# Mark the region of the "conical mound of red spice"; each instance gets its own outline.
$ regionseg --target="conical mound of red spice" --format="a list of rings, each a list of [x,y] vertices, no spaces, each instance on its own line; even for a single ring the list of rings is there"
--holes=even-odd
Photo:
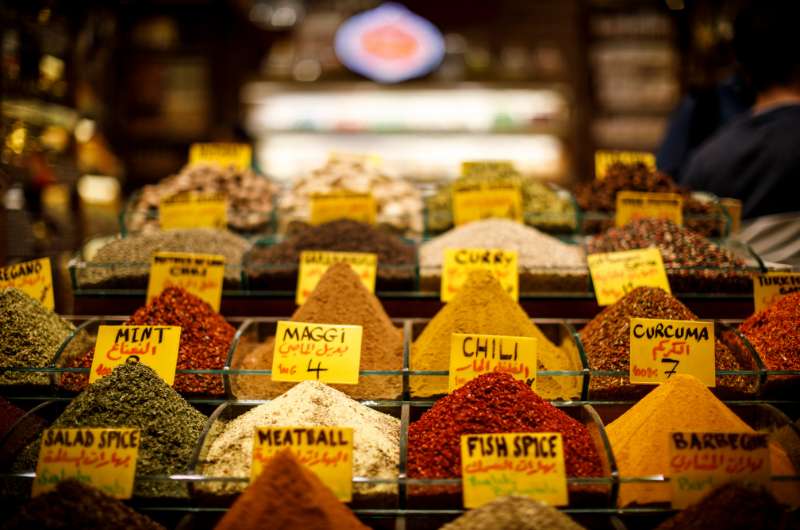
[[[749,341],[759,354],[769,370],[800,370],[800,291],[786,295],[773,304],[751,316],[741,324],[739,329]]]
[[[181,326],[181,333],[177,369],[220,369],[224,367],[235,330],[230,324],[205,301],[181,288],[169,287],[147,304],[136,311],[124,325],[144,325]],[[180,393],[222,395],[224,390],[221,376],[202,374],[176,374],[173,388]],[[65,374],[62,379],[62,385],[69,390],[81,391],[88,383],[88,374]],[[71,359],[67,364],[72,367],[90,367],[94,351],[93,347],[84,356]]]
[[[216,526],[215,530],[299,529],[308,530],[368,530],[345,505],[340,502],[334,495],[317,477],[314,473],[304,468],[287,449],[278,453],[268,461],[261,473],[238,498]]]
[[[480,376],[440,400],[417,421],[409,425],[408,440],[408,476],[419,478],[448,478],[461,476],[460,435],[511,432],[558,432],[562,434],[565,451],[565,463],[567,476],[600,476],[602,472],[601,460],[589,433],[585,426],[544,400],[523,383],[504,373],[488,373]]]

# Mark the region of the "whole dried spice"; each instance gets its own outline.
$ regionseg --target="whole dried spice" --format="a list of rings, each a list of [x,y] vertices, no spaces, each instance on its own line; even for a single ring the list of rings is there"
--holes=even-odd
[[[361,375],[357,385],[332,385],[353,397],[368,399],[386,398],[393,399],[402,394],[402,378],[399,372],[402,368],[403,350],[403,331],[394,326],[377,298],[365,288],[357,274],[346,263],[336,263],[327,270],[304,304],[296,310],[289,320],[297,322],[356,325],[362,326],[360,370],[397,370],[399,375]],[[263,375],[240,375],[232,377],[234,392],[238,398],[263,398],[275,396],[291,387],[291,383],[272,382],[271,377]],[[250,369],[272,369],[274,338],[270,339],[250,351],[241,341],[234,357],[233,368]]]
[[[76,480],[68,479],[58,483],[54,490],[31,499],[13,516],[2,525],[2,530],[29,530],[34,528],[52,530],[84,530],[90,528],[100,530],[126,529],[131,530],[164,530],[163,526],[127,506],[122,502]]]
[[[222,316],[214,311],[209,304],[198,297],[178,287],[169,287],[146,305],[138,309],[124,325],[140,325],[181,326],[181,334],[177,365],[177,370],[220,370],[224,367],[233,338],[235,330]],[[186,394],[197,394],[220,395],[225,394],[221,375],[205,374],[177,373],[173,386],[179,392]],[[90,377],[85,373],[66,373],[62,375],[61,384],[68,390],[77,391],[85,387]],[[91,367],[94,352],[94,347],[81,356],[70,359],[64,364],[70,367]]]
[[[699,320],[696,316],[679,301],[660,288],[650,287],[637,287],[614,304],[607,307],[580,330],[579,335],[591,371],[622,371],[625,375],[615,376],[591,376],[589,388],[591,397],[629,397],[640,396],[651,390],[651,385],[634,385],[629,383],[630,357],[630,318],[642,318],[678,320]],[[717,370],[754,370],[754,359],[746,357],[750,354],[743,345],[739,348],[739,340],[732,331],[724,331],[715,341],[715,365]],[[752,394],[755,390],[756,376],[717,375],[715,391],[723,395],[741,395]]]
[[[511,375],[503,373],[492,373],[479,376],[447,396],[440,399],[417,421],[410,424],[408,435],[408,476],[415,478],[448,478],[461,477],[460,436],[466,434],[501,433],[506,432],[558,432],[563,435],[566,475],[584,477],[601,476],[603,472],[601,460],[589,432],[585,426],[541,398],[521,381],[514,380]]]
[[[149,480],[145,477],[186,472],[195,446],[205,423],[206,417],[195,409],[170,387],[150,368],[140,363],[127,363],[115,368],[112,373],[93,383],[71,401],[62,414],[52,423],[50,427],[131,427],[141,429],[141,440],[136,470],[137,475],[134,487],[134,495],[144,497],[185,497],[189,494],[185,483],[156,480]],[[27,471],[35,468],[40,446],[40,437],[26,447],[13,465],[16,471]]]
[[[655,246],[660,250],[672,291],[679,292],[752,292],[752,283],[749,271],[745,262],[730,251],[720,247],[699,234],[681,227],[668,220],[646,218],[631,222],[623,227],[610,229],[601,235],[590,238],[587,242],[587,254],[613,252],[646,248]]]
[[[677,193],[683,197],[683,215],[686,226],[693,231],[709,236],[720,235],[721,228],[726,222],[725,217],[713,202],[696,198],[687,190],[679,187],[668,175],[651,169],[643,163],[628,164],[617,162],[608,167],[606,176],[602,179],[598,179],[578,183],[574,188],[575,200],[584,212],[584,220],[582,228],[585,233],[598,233],[614,226],[614,214],[616,210],[616,194],[621,191],[655,192],[662,193]]]
[[[537,365],[540,370],[578,370],[582,368],[578,353],[572,342],[565,340],[560,347],[553,344],[548,338],[530,319],[518,303],[511,298],[492,274],[486,271],[479,270],[473,272],[453,299],[438,312],[411,346],[410,359],[410,370],[449,370],[451,335],[455,333],[473,333],[510,336],[531,337],[537,339]],[[573,376],[542,376],[537,379],[537,392],[546,399],[570,399],[580,396],[581,378]],[[424,397],[448,393],[448,378],[444,376],[424,376],[410,375],[410,388],[412,396]]]
[[[39,302],[16,288],[0,288],[0,364],[0,385],[49,385],[49,373],[16,372],[8,368],[23,368],[46,367],[52,363],[57,352],[66,339],[70,337],[75,330],[74,326],[43,306]]]
[[[584,250],[578,245],[570,245],[530,227],[507,219],[486,219],[462,225],[422,244],[419,249],[419,262],[422,288],[438,289],[445,249],[472,248],[488,248],[514,250],[518,255],[519,287],[521,292],[550,291],[584,291],[589,287]]]
[[[631,478],[665,474],[669,467],[669,434],[673,432],[756,432],[721,401],[714,396],[705,385],[691,375],[677,374],[656,388],[614,421],[607,425],[606,430],[621,478]],[[619,493],[619,506],[624,507],[633,504],[667,503],[671,501],[672,493],[670,484],[664,483],[621,483]],[[784,450],[775,443],[770,442],[770,464],[773,475],[795,475],[795,470]],[[781,500],[795,504],[800,500],[800,485],[792,482],[772,482],[771,490]]]
[[[275,289],[289,289],[294,290],[297,284],[297,271],[301,252],[309,250],[376,253],[378,258],[378,268],[376,282],[377,289],[398,288],[412,289],[414,280],[416,263],[416,252],[415,247],[404,242],[398,237],[364,223],[346,219],[342,219],[315,226],[300,224],[296,225],[292,233],[279,243],[271,246],[256,246],[246,255],[245,266],[251,286]]]
[[[284,529],[325,530],[368,530],[345,505],[340,502],[315,474],[302,466],[287,449],[278,453],[266,463],[262,472],[235,502],[215,527],[215,530],[260,530],[265,528]]]
[[[705,530],[711,528],[717,528],[729,530],[773,530],[790,527],[783,525],[785,508],[762,486],[737,482],[730,482],[715,489],[697,503],[687,508],[658,526],[656,530]]]
[[[353,431],[353,472],[355,476],[383,479],[392,479],[397,476],[400,456],[400,421],[349,398],[341,392],[316,381],[306,381],[298,384],[282,395],[250,410],[226,424],[218,437],[206,442],[208,449],[203,460],[203,473],[208,476],[221,477],[249,477],[253,448],[253,433],[256,428],[262,426],[351,427]],[[358,497],[395,492],[396,488],[390,484],[355,484],[354,492]],[[217,494],[234,493],[242,489],[242,484],[231,482],[211,482],[202,486],[202,490]]]
[[[800,291],[786,295],[773,304],[751,316],[740,325],[739,330],[753,346],[766,366],[768,370],[800,370]]]
[[[78,264],[75,272],[77,282],[80,287],[89,289],[110,288],[146,289],[149,277],[150,263],[154,253],[162,251],[211,254],[224,255],[226,267],[223,285],[227,288],[235,288],[241,286],[241,267],[243,255],[250,247],[248,241],[228,231],[206,228],[195,228],[160,231],[140,234],[111,241],[97,251],[96,255],[87,262]]]
[[[483,530],[491,528],[521,530],[583,530],[584,527],[575,522],[567,515],[554,508],[534,499],[520,496],[499,497],[478,508],[468,511],[457,519],[443,526],[440,530]]]
[[[185,166],[180,172],[164,179],[157,184],[145,186],[127,213],[126,221],[128,231],[159,231],[158,207],[161,201],[182,193],[191,192],[198,192],[202,194],[220,194],[228,200],[228,225],[230,229],[242,232],[264,231],[270,227],[273,213],[273,202],[278,190],[277,186],[262,175],[256,173],[250,169],[243,169],[232,166],[221,166],[217,164],[195,164]]]

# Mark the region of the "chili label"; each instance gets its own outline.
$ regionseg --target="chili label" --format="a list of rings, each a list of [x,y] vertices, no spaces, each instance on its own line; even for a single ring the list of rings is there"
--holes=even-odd
[[[449,375],[449,392],[452,392],[482,374],[493,372],[509,373],[515,378],[526,383],[532,390],[536,391],[537,357],[537,339],[530,337],[520,337],[492,335],[452,333],[451,340]]]

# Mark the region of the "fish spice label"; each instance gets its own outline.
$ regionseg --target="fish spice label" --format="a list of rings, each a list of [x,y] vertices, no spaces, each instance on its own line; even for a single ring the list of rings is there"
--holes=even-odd
[[[277,326],[273,356],[272,381],[297,382],[307,380],[317,380],[325,383],[350,384],[358,384],[363,327],[355,325],[334,325],[284,321],[279,321]]]
[[[619,191],[616,196],[616,210],[615,223],[618,228],[635,220],[646,218],[668,219],[678,225],[682,225],[683,219],[682,214],[683,198],[677,193],[653,193],[629,191]]]
[[[630,318],[630,383],[655,384],[664,382],[676,373],[693,375],[708,387],[715,387],[715,343],[714,326],[712,322],[634,318]]]
[[[656,171],[656,162],[655,155],[649,152],[635,151],[620,151],[600,150],[595,152],[595,175],[596,179],[600,180],[604,179],[610,166],[615,163],[620,162],[626,164],[644,163],[651,171]]]
[[[493,372],[509,373],[516,379],[521,380],[533,390],[536,391],[537,357],[537,339],[530,337],[522,337],[491,335],[452,333],[451,340],[448,392],[452,392],[482,374]]]
[[[758,312],[770,306],[784,296],[796,292],[800,291],[800,273],[791,273],[773,272],[753,277],[755,310]]]
[[[55,310],[53,290],[53,283],[50,258],[41,258],[34,260],[20,263],[0,268],[0,289],[8,287],[14,287],[41,303],[46,309]]]
[[[767,433],[674,432],[669,434],[668,473],[673,494],[672,504],[673,508],[682,509],[697,502],[712,490],[725,483],[733,481],[747,481],[769,486],[771,475],[769,442]]]
[[[453,299],[466,281],[471,271],[483,269],[488,270],[498,280],[509,295],[515,300],[519,299],[518,282],[518,252],[511,250],[471,248],[463,248],[461,249],[446,249],[441,279],[440,296],[441,301],[448,302]]]
[[[499,497],[511,495],[526,496],[554,506],[568,505],[568,496],[562,437],[561,433],[501,433],[497,434],[473,434],[461,436],[462,483],[464,508],[477,508]]]
[[[174,381],[180,342],[181,326],[152,326],[148,325],[128,326],[104,326],[99,326],[90,373],[90,383],[110,374],[116,366],[129,362],[141,362],[155,371],[168,385],[172,385]]]
[[[506,182],[455,183],[452,192],[452,199],[453,219],[456,226],[478,220],[490,218],[507,218],[519,222],[523,221],[522,198],[519,184],[510,180]]]
[[[33,497],[53,490],[60,481],[67,479],[74,479],[91,486],[117,499],[129,499],[132,494],[140,441],[140,430],[135,428],[50,428],[43,431],[32,493]]]
[[[250,168],[252,163],[252,148],[249,144],[226,143],[196,143],[191,145],[189,153],[189,165],[206,164],[211,164],[224,167],[233,166],[240,170],[245,170]]]
[[[598,305],[602,306],[611,305],[635,288],[641,286],[658,287],[671,294],[669,284],[660,251],[656,247],[618,252],[591,254],[586,257]]]
[[[368,224],[375,224],[377,216],[377,204],[373,196],[368,193],[354,193],[338,192],[327,194],[316,194],[311,196],[311,203],[310,224],[316,225],[340,219],[349,219]]]
[[[348,263],[361,280],[363,284],[371,293],[375,293],[375,287],[378,258],[377,254],[369,253],[320,251],[303,251],[300,255],[297,290],[295,300],[298,305],[302,305],[317,285],[322,276],[332,264],[340,262]]]
[[[162,200],[159,205],[159,220],[162,230],[194,228],[216,228],[223,229],[227,227],[227,215],[228,203],[227,198],[219,194],[205,194],[194,192],[185,192]]]
[[[147,294],[147,303],[169,287],[179,287],[197,296],[211,305],[214,310],[219,312],[221,301],[225,268],[225,258],[221,255],[199,254],[176,252],[156,252],[153,256],[151,263]]]
[[[251,472],[251,481],[256,479],[269,459],[280,451],[288,449],[299,462],[317,475],[324,484],[331,489],[338,499],[344,502],[352,501],[353,428],[347,427],[257,427],[254,433],[254,439]]]

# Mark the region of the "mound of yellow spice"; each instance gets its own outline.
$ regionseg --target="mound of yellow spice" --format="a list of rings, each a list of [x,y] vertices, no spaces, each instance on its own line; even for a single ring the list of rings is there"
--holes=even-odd
[[[578,352],[567,341],[560,347],[555,346],[531,320],[519,304],[510,297],[490,272],[480,270],[472,272],[457,295],[436,314],[413,344],[410,353],[410,370],[448,370],[452,333],[471,333],[527,337],[537,338],[537,357],[539,370],[581,370]],[[580,395],[580,377],[568,376],[548,376],[537,379],[537,393],[545,399],[570,399]],[[448,393],[448,378],[436,376],[412,376],[410,382],[411,395],[418,397],[426,397]]]
[[[668,433],[679,431],[715,432],[756,432],[721,401],[717,399],[705,385],[691,375],[678,374],[656,388],[617,419],[609,424],[606,429],[621,477],[628,478],[663,474],[668,467]],[[620,485],[619,503],[621,507],[633,504],[671,503],[671,489],[668,483],[625,483]],[[770,450],[772,475],[794,475],[796,472],[785,451],[775,443],[770,443]],[[773,482],[771,489],[773,494],[784,503],[796,505],[800,502],[800,486],[790,482]]]

